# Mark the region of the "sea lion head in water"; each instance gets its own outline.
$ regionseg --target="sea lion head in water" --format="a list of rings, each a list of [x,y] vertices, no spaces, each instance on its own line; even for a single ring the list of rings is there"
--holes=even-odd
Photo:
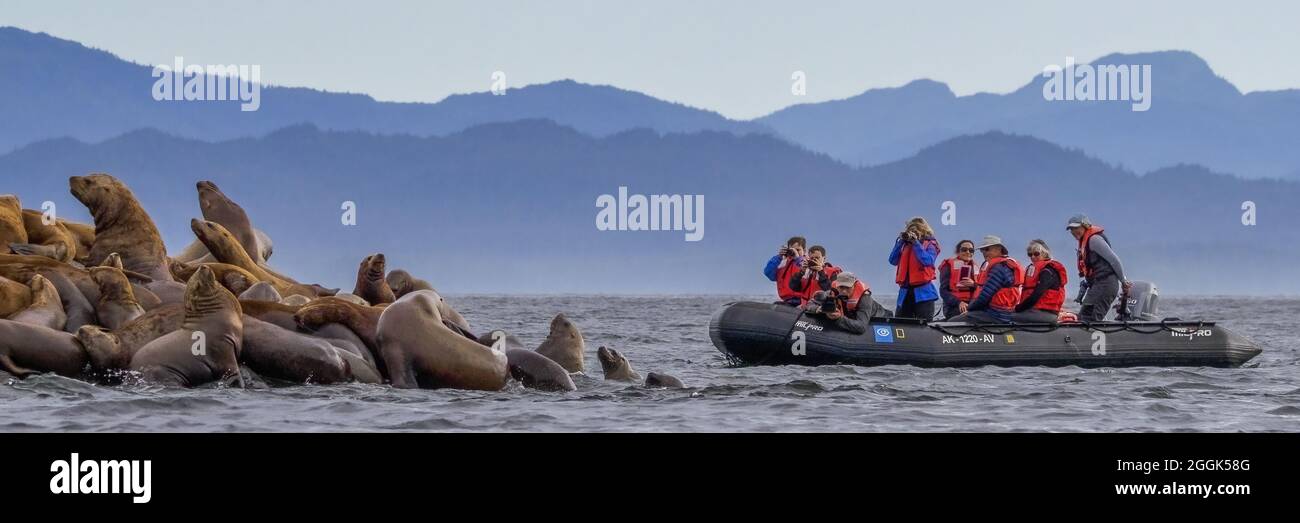
[[[136,298],[131,284],[120,268],[112,265],[89,268],[89,273],[99,288],[100,296],[95,308],[99,324],[110,329],[116,329],[125,324],[144,314],[145,310]]]
[[[640,375],[632,369],[631,365],[628,359],[616,350],[604,346],[600,346],[597,351],[597,356],[602,366],[606,380],[631,381],[637,381],[641,379]]]
[[[358,270],[356,285],[353,293],[372,304],[392,303],[397,299],[385,278],[386,266],[386,257],[381,253],[368,256],[362,260]]]
[[[120,252],[126,269],[162,281],[171,280],[165,247],[157,227],[131,191],[122,182],[107,174],[97,173],[92,175],[70,177],[69,182],[71,194],[88,208],[95,221],[95,239],[89,257],[90,264],[98,265],[111,253]]]
[[[84,350],[93,370],[98,371],[104,371],[125,368],[129,363],[129,354],[122,348],[120,339],[107,329],[94,325],[84,325],[77,330],[75,334]]]
[[[222,224],[244,248],[254,262],[260,264],[265,263],[264,251],[259,244],[259,239],[245,211],[236,203],[228,197],[212,181],[200,181],[196,184],[201,212],[205,220]]]
[[[536,351],[549,358],[562,366],[569,372],[583,372],[584,364],[585,342],[579,329],[563,314],[557,314],[550,323],[550,331],[547,337]]]
[[[673,376],[654,372],[649,372],[644,383],[645,387],[662,388],[685,388],[684,383],[679,379]]]

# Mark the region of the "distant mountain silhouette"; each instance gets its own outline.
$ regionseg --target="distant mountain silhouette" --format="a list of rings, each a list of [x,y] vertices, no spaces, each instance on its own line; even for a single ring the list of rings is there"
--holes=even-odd
[[[39,140],[66,136],[88,141],[99,141],[139,128],[154,128],[179,136],[211,141],[256,136],[293,124],[312,123],[324,129],[353,130],[422,135],[442,135],[484,123],[535,118],[550,119],[596,137],[634,128],[648,128],[663,132],[718,130],[740,133],[770,132],[758,124],[729,120],[714,112],[697,109],[617,88],[566,81],[509,89],[504,96],[481,93],[451,96],[437,103],[381,103],[365,95],[326,92],[307,88],[266,87],[261,90],[261,105],[258,111],[240,112],[237,101],[191,102],[155,101],[152,96],[152,65],[139,65],[71,41],[9,27],[0,27],[0,110],[6,124],[0,127],[0,153]]]
[[[985,94],[957,97],[944,84],[922,79],[897,88],[873,89],[844,100],[797,105],[757,119],[790,140],[855,165],[879,164],[911,156],[923,147],[956,136],[994,130],[1036,136],[1142,171],[1186,161],[1247,177],[1289,177],[1300,180],[1300,148],[1293,147],[1300,130],[1300,90],[1243,93],[1213,72],[1201,58],[1184,50],[1134,54],[1112,54],[1093,61],[1094,65],[1151,65],[1153,95],[1150,110],[1135,113],[1127,101],[1047,101],[1043,95],[1044,77],[1037,76],[1023,87],[1007,95]]]
[[[479,125],[441,138],[321,130],[311,125],[290,126],[261,137],[210,143],[180,138],[154,130],[135,131],[94,145],[66,138],[38,142],[0,157],[0,192],[16,192],[29,208],[51,199],[64,216],[86,220],[84,208],[68,195],[67,176],[105,170],[126,180],[153,215],[173,252],[192,240],[187,219],[198,215],[194,181],[211,178],[240,203],[277,242],[273,264],[289,273],[334,286],[350,287],[357,263],[368,253],[385,252],[392,266],[407,268],[451,292],[763,293],[771,290],[760,269],[786,237],[800,233],[829,248],[831,260],[865,277],[881,293],[892,293],[893,272],[886,259],[894,237],[907,217],[923,214],[936,224],[946,255],[957,240],[999,233],[1017,255],[1030,238],[1045,238],[1059,258],[1072,265],[1074,245],[1063,226],[1068,215],[1084,210],[1105,227],[1133,277],[1156,280],[1167,293],[1297,293],[1300,282],[1285,269],[1300,256],[1299,212],[1300,183],[1240,179],[1191,165],[1164,168],[1141,176],[1093,157],[1034,138],[994,132],[954,138],[925,148],[911,158],[870,168],[854,168],[770,136],[707,132],[684,134],[635,130],[596,138],[546,120]],[[682,232],[601,232],[595,226],[597,196],[616,193],[621,185],[634,194],[705,194],[705,238],[687,243]],[[348,228],[339,221],[344,200],[357,204],[359,224]],[[957,226],[938,226],[944,201],[957,204]],[[1256,203],[1258,225],[1241,225],[1243,201]]]

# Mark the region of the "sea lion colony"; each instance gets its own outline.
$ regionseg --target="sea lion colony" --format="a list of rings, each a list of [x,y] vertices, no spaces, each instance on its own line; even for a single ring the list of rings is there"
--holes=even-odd
[[[70,192],[89,209],[95,225],[48,219],[39,211],[23,209],[17,196],[0,195],[0,369],[20,378],[46,372],[110,385],[133,380],[168,386],[191,387],[211,383],[242,387],[249,372],[266,379],[299,384],[388,383],[395,387],[502,390],[511,379],[529,388],[552,391],[577,390],[570,373],[584,372],[585,342],[578,327],[561,313],[551,321],[549,336],[534,350],[527,349],[517,337],[497,329],[478,336],[466,320],[427,282],[402,269],[388,271],[384,254],[373,254],[360,261],[352,294],[301,282],[268,266],[273,247],[269,236],[255,228],[247,213],[210,181],[197,182],[201,218],[190,221],[196,241],[174,256],[169,256],[154,222],[125,184],[106,173],[70,177]],[[607,380],[641,381],[625,355],[602,346],[598,354]],[[646,387],[683,387],[679,379],[651,372]]]

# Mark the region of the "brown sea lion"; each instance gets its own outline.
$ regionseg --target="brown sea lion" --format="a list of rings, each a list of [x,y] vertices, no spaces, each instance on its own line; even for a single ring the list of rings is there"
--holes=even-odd
[[[77,378],[82,375],[87,362],[86,355],[76,337],[68,333],[37,325],[8,320],[0,319],[0,369],[21,378],[40,372],[52,372],[63,376]]]
[[[570,321],[562,314],[557,314],[550,323],[550,331],[547,337],[535,351],[559,364],[569,372],[583,372],[584,366],[585,343],[582,335],[577,326]]]
[[[314,330],[326,324],[337,323],[347,327],[362,340],[377,360],[381,358],[377,333],[378,322],[383,310],[375,307],[359,305],[336,297],[320,297],[301,307],[294,315],[295,324],[309,330]],[[385,368],[381,362],[379,367],[382,372]]]
[[[377,334],[383,362],[392,386],[400,388],[448,388],[495,391],[503,388],[509,376],[507,356],[503,353],[484,346],[447,328],[439,314],[435,298],[430,291],[417,291],[407,295],[385,308],[379,319]]]
[[[429,282],[412,276],[408,271],[401,269],[396,269],[389,272],[385,279],[393,292],[396,298],[417,290],[435,290]]]
[[[299,307],[308,303],[313,300],[306,296],[299,294],[295,294],[281,299],[279,303],[286,305]]]
[[[31,303],[31,290],[28,286],[4,276],[0,274],[0,317],[7,317],[20,311],[27,308]]]
[[[48,280],[55,288],[59,295],[60,300],[67,319],[63,330],[74,334],[82,325],[94,324],[97,320],[93,306],[73,283],[64,276],[57,273],[50,273],[41,276]]]
[[[111,253],[102,263],[99,267],[108,267],[117,269],[129,282],[136,302],[145,310],[151,310],[165,303],[174,304],[183,303],[185,285],[176,281],[155,281],[151,278],[125,269],[119,253]]]
[[[95,235],[95,229],[93,225],[76,222],[60,218],[56,221],[61,225],[71,234],[74,240],[76,249],[74,256],[74,260],[83,264],[89,264],[89,256],[94,243]]]
[[[196,185],[201,213],[204,220],[216,222],[225,227],[245,249],[254,262],[264,266],[270,257],[272,247],[268,236],[254,228],[244,209],[228,197],[212,181],[199,181]],[[196,242],[177,255],[178,259],[188,262],[206,262],[215,260],[201,242]]]
[[[110,330],[114,330],[145,314],[145,309],[137,300],[131,284],[119,268],[111,265],[90,268],[89,273],[99,286],[100,296],[95,307],[98,324]]]
[[[243,320],[243,343],[240,360],[259,375],[297,383],[330,384],[352,380],[351,370],[346,360],[327,341],[284,329],[276,325],[245,316]]]
[[[31,302],[29,306],[9,317],[10,320],[41,326],[60,331],[65,329],[67,317],[56,287],[43,276],[36,275],[28,282],[31,292]]]
[[[655,388],[685,388],[684,383],[679,379],[673,376],[654,372],[649,372],[643,386]]]
[[[212,270],[202,266],[187,283],[184,320],[181,328],[150,342],[139,350],[131,359],[130,369],[140,373],[146,381],[166,385],[191,387],[214,381],[229,381],[243,387],[238,360],[243,341],[242,311],[238,299],[217,281]]]
[[[147,344],[182,327],[185,319],[185,305],[178,304],[164,306],[148,311],[142,316],[113,331],[94,325],[84,325],[75,332],[81,342],[94,369],[100,371],[128,368],[133,356]]]
[[[26,208],[22,213],[23,221],[29,242],[20,244],[16,243],[8,245],[14,253],[49,257],[66,263],[74,260],[77,252],[77,243],[72,234],[63,223],[56,220],[49,224],[45,224],[45,216],[43,212]]]
[[[600,346],[597,351],[597,356],[602,366],[604,374],[606,380],[629,381],[639,381],[643,378],[632,368],[628,359],[616,350],[604,346]]]
[[[240,303],[245,315],[253,317],[262,321],[271,323],[289,330],[297,330],[298,326],[295,316],[301,307],[272,302],[241,300]]]
[[[19,199],[13,195],[0,195],[0,252],[8,252],[10,244],[28,244],[28,236],[24,226],[23,211]]]
[[[375,305],[394,302],[396,299],[392,290],[385,279],[386,258],[382,253],[369,255],[361,261],[358,271],[355,288],[353,294]]]
[[[540,354],[525,348],[518,338],[501,330],[495,330],[484,335],[478,339],[479,343],[502,351],[506,354],[508,367],[511,377],[522,383],[525,387],[547,391],[575,391],[577,388],[568,372],[559,364]]]
[[[258,282],[246,290],[242,293],[238,295],[241,301],[260,301],[278,303],[283,299],[274,286],[267,282]]]
[[[218,223],[203,220],[191,219],[191,229],[220,263],[230,264],[245,270],[261,281],[271,283],[282,296],[290,296],[296,294],[315,296],[316,292],[312,287],[278,277],[253,261],[231,233]]]
[[[74,176],[69,179],[71,193],[89,209],[96,225],[95,238],[89,257],[90,264],[98,265],[112,252],[120,253],[126,269],[163,281],[171,280],[166,250],[156,225],[127,186],[110,175],[97,173],[86,176]]]
[[[238,296],[246,291],[261,280],[245,269],[229,264],[217,262],[193,263],[180,262],[173,260],[171,268],[172,276],[179,281],[187,281],[201,265],[205,265],[212,269],[223,286]]]

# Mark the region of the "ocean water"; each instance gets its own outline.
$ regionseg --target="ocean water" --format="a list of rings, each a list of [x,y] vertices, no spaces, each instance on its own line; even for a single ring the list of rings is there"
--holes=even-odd
[[[730,367],[708,339],[708,318],[722,304],[741,299],[767,300],[756,296],[630,297],[562,296],[449,296],[478,332],[501,328],[516,334],[530,347],[542,342],[553,314],[563,312],[583,330],[587,345],[587,374],[574,377],[579,390],[571,393],[538,392],[515,384],[495,393],[441,390],[400,390],[378,385],[290,386],[247,389],[209,388],[178,390],[136,385],[105,387],[45,374],[21,381],[0,372],[0,431],[707,431],[1300,431],[1300,344],[1291,325],[1300,314],[1300,298],[1161,297],[1165,316],[1214,319],[1262,344],[1264,352],[1242,368],[1018,368],[924,369],[908,366]],[[636,384],[603,381],[595,350],[601,344],[620,349],[643,376],[651,370],[679,376],[690,388],[679,390],[651,390]]]

